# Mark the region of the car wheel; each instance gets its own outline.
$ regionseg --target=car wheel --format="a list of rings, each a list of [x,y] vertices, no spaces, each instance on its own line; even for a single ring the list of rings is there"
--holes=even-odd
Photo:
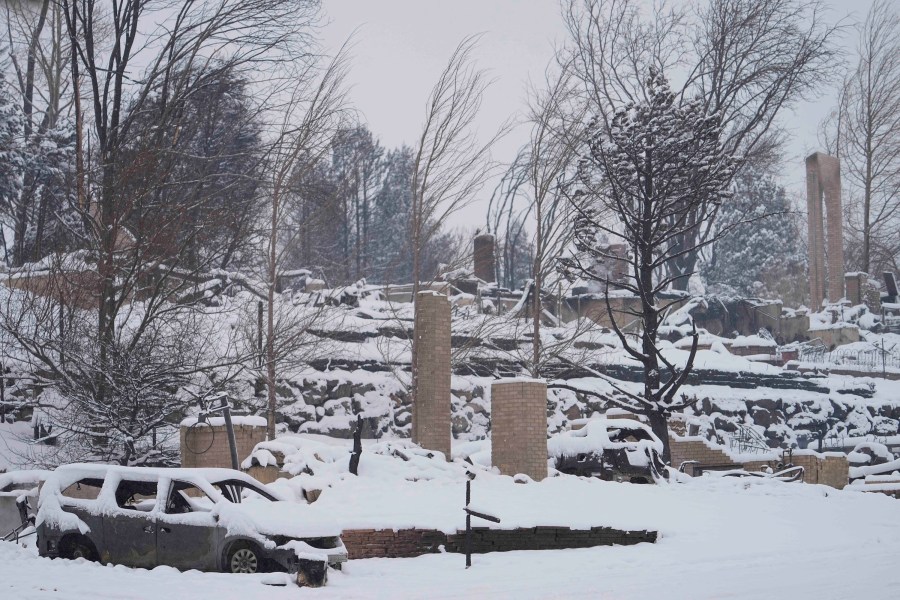
[[[236,544],[229,552],[226,565],[226,570],[231,573],[256,573],[261,571],[262,560],[258,550],[254,547],[248,544]]]
[[[75,559],[82,558],[92,562],[97,560],[96,552],[88,540],[77,538],[69,538],[64,540],[60,547],[60,557],[68,559]]]

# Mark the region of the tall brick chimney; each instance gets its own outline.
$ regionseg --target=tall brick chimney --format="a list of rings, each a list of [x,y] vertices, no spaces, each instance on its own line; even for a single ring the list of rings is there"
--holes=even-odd
[[[488,283],[492,283],[496,281],[495,260],[495,238],[493,234],[486,233],[478,235],[474,239],[473,249],[474,267],[474,273],[476,277]]]
[[[810,302],[814,311],[821,310],[822,302],[826,299],[833,303],[839,301],[844,295],[843,247],[842,234],[843,218],[841,206],[841,193],[840,162],[838,158],[817,152],[806,158],[806,168],[808,211],[808,234]]]
[[[427,449],[443,452],[448,461],[451,455],[451,324],[450,303],[446,296],[432,291],[423,291],[418,293],[416,300],[414,332],[417,345],[415,357],[417,380],[412,415],[412,441]]]

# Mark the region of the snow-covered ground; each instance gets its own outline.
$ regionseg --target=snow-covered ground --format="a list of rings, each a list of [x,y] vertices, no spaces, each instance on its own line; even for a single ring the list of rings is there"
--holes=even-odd
[[[896,599],[900,583],[896,560],[900,553],[900,502],[889,497],[804,484],[705,477],[668,485],[631,485],[565,476],[519,485],[508,478],[481,471],[472,490],[477,504],[496,511],[508,526],[550,522],[578,527],[589,523],[657,529],[661,536],[657,544],[558,551],[529,551],[475,555],[473,569],[465,570],[462,555],[442,554],[406,559],[374,559],[349,561],[344,572],[332,572],[327,588],[315,590],[263,586],[265,576],[183,573],[163,566],[151,571],[38,558],[32,550],[0,542],[0,598],[105,598],[154,599],[164,598],[269,599],[306,597],[325,598],[705,598]],[[338,520],[355,526],[394,522],[400,527],[415,524],[451,528],[462,522],[463,485],[453,474],[453,464],[441,476],[413,482],[386,475],[388,468],[374,467],[380,477],[336,477],[317,502],[330,507]],[[362,465],[375,455],[364,451]]]

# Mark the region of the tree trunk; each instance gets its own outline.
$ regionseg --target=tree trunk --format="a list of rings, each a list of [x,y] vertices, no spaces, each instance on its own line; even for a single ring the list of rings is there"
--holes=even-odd
[[[277,242],[279,202],[277,189],[274,193],[269,244],[268,270],[267,307],[267,322],[265,355],[267,392],[267,437],[270,441],[275,439],[276,431],[276,411],[277,407],[276,388],[274,307],[275,290],[277,279]]]
[[[540,333],[542,306],[541,294],[542,282],[541,272],[542,268],[543,238],[543,232],[541,214],[541,206],[539,202],[535,207],[536,218],[536,240],[535,257],[533,265],[533,283],[531,292],[533,305],[533,338],[532,343],[533,359],[532,376],[536,378],[540,377],[541,344]]]
[[[647,414],[650,427],[654,434],[662,441],[663,447],[663,451],[660,456],[663,462],[669,466],[671,463],[671,452],[668,433],[668,421],[667,416],[664,412],[656,410],[650,410]],[[670,465],[676,469],[678,465]]]

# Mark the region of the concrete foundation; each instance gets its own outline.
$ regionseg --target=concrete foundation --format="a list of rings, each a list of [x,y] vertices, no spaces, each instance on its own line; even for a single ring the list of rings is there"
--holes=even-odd
[[[510,476],[523,473],[535,480],[543,480],[547,475],[547,387],[545,381],[516,379],[495,381],[491,386],[492,465],[499,468],[501,473]]]

